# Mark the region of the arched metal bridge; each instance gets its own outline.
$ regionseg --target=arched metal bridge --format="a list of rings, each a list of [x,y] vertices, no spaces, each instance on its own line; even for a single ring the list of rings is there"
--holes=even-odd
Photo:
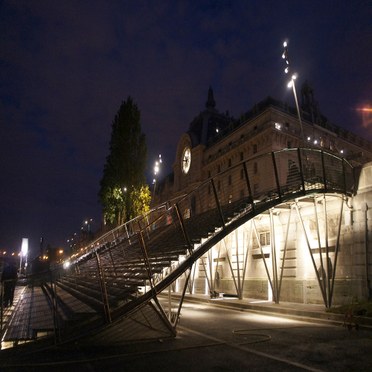
[[[130,341],[137,338],[165,337],[175,335],[183,299],[187,290],[191,290],[192,270],[194,263],[219,242],[249,220],[280,205],[299,211],[298,201],[330,194],[340,197],[340,215],[342,215],[343,200],[355,192],[354,170],[346,160],[324,151],[309,148],[287,149],[258,156],[230,167],[194,187],[192,192],[154,208],[147,215],[139,217],[109,232],[69,258],[69,266],[51,268],[46,272],[29,278],[28,285],[19,290],[18,301],[6,318],[6,310],[2,309],[1,342],[17,344],[23,341],[36,340],[57,343],[84,337],[91,342],[107,342],[118,338]],[[325,306],[330,307],[332,300],[335,271],[324,279],[317,269],[309,243],[308,246]],[[271,273],[265,265],[275,301],[279,301],[283,266],[275,264],[278,268]],[[184,279],[177,307],[159,295],[167,289],[169,293],[174,283],[181,275]],[[336,261],[339,242],[337,240],[335,251]],[[342,226],[340,216],[338,230]],[[264,264],[265,259],[261,248]]]

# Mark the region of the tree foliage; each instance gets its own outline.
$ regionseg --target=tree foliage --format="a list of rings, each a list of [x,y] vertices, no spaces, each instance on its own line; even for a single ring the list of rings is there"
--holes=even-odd
[[[141,129],[140,118],[140,112],[137,106],[129,96],[126,101],[123,101],[113,121],[112,126],[109,155],[107,156],[100,185],[99,198],[102,206],[104,219],[107,224],[114,225],[121,224],[142,213],[148,211],[150,202],[150,192],[148,187],[145,183],[145,172],[147,152],[146,138]]]

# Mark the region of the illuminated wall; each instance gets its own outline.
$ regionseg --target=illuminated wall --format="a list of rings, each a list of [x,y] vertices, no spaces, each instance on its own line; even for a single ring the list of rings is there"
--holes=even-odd
[[[372,214],[371,210],[372,192],[372,162],[362,168],[357,196],[347,198],[337,195],[316,195],[279,206],[247,222],[216,245],[196,263],[193,287],[195,293],[216,296],[223,293],[244,298],[271,299],[272,295],[268,277],[273,282],[275,277],[274,268],[276,262],[277,278],[281,279],[280,290],[280,301],[287,301],[303,303],[324,303],[319,281],[324,284],[325,296],[332,292],[332,304],[350,303],[354,299],[368,298],[371,287],[370,281],[372,272]]]

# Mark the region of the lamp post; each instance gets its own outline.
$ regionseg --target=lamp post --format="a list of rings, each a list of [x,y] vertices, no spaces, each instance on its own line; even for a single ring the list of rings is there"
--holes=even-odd
[[[153,193],[155,195],[156,186],[157,178],[157,174],[158,174],[160,170],[160,166],[162,163],[162,158],[161,154],[158,155],[158,159],[159,160],[155,161],[154,170],[153,186],[154,184]]]
[[[288,88],[292,88],[296,106],[299,122],[300,127],[301,137],[303,144],[305,144],[305,140],[304,135],[302,121],[298,102],[296,90],[295,81],[297,78],[297,74],[295,73],[291,75],[291,80],[287,83]],[[282,57],[285,61],[286,66],[284,70],[285,73],[288,74],[290,70],[290,66],[288,50],[288,42],[284,41],[283,45],[284,51],[283,49]]]

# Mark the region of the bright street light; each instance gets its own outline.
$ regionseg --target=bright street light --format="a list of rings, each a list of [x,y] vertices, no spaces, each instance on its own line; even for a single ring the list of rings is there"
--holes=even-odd
[[[300,111],[297,96],[295,84],[295,81],[297,77],[297,74],[293,74],[290,81],[287,83],[288,88],[292,88],[296,106],[299,121],[301,134],[301,138],[304,145],[305,144],[305,140],[304,135],[303,128]],[[286,66],[284,70],[285,73],[288,74],[290,70],[290,66],[288,48],[288,42],[286,41],[285,40],[283,44],[284,50],[282,54],[282,57],[285,61]]]
[[[160,166],[162,163],[162,158],[161,154],[158,155],[158,159],[159,160],[155,161],[154,170],[154,175],[153,182],[154,188],[153,192],[155,195],[155,190],[156,186],[157,176],[160,171]]]

